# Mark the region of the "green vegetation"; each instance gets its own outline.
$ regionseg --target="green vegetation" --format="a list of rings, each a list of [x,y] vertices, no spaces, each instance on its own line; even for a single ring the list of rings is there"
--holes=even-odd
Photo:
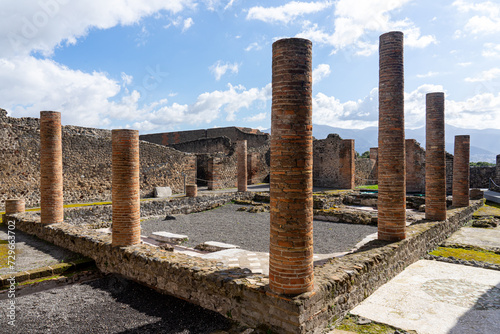
[[[431,255],[445,257],[453,257],[457,259],[465,260],[469,261],[473,260],[483,262],[500,265],[500,255],[493,252],[482,250],[477,250],[457,248],[439,247],[430,253]]]
[[[363,152],[361,155],[356,151],[355,152],[355,157],[358,158],[370,158],[370,152],[368,151]]]
[[[0,240],[0,268],[6,268],[8,267],[9,249],[9,244],[7,240]],[[17,249],[15,252],[15,255],[17,255]]]
[[[348,314],[342,321],[340,325],[336,327],[336,329],[346,331],[352,332],[360,334],[393,334],[397,328],[387,325],[379,323],[373,321],[368,324],[362,325],[357,325],[358,317],[357,315]],[[408,331],[405,333],[416,333],[413,331]]]
[[[363,190],[365,189],[368,190],[378,190],[378,185],[362,185],[355,188]]]
[[[486,201],[485,205],[480,208],[473,213],[474,218],[475,217],[488,216],[496,216],[500,217],[500,204],[488,201]]]
[[[482,161],[478,162],[470,162],[470,166],[473,167],[487,167],[496,166],[496,164]]]

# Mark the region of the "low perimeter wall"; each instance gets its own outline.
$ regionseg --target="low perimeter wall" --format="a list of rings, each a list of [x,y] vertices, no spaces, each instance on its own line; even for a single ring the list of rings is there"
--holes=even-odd
[[[417,260],[468,221],[475,210],[484,203],[480,201],[471,201],[471,207],[448,210],[446,221],[417,224],[409,227],[407,239],[393,243],[374,241],[358,252],[330,260],[326,264],[315,266],[315,291],[291,298],[274,294],[268,289],[269,281],[268,276],[253,274],[244,269],[229,269],[216,262],[165,251],[149,245],[138,245],[127,247],[111,247],[111,236],[101,234],[95,231],[66,223],[43,226],[33,214],[27,213],[6,216],[8,220],[15,221],[16,228],[57,245],[94,259],[102,272],[119,274],[152,287],[157,291],[178,297],[254,327],[261,326],[277,333],[320,333],[329,321],[338,320],[382,285],[401,272],[404,268]]]

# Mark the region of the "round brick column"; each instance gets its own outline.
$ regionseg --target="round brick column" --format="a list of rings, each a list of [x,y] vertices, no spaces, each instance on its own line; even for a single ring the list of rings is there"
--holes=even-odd
[[[452,205],[455,207],[464,207],[469,206],[469,200],[470,168],[469,164],[470,154],[470,135],[460,135],[455,137],[454,155],[453,166],[453,176],[452,199]]]
[[[404,115],[404,78],[403,45],[404,36],[402,32],[390,32],[380,36],[379,49],[380,56],[379,61],[379,113],[378,178],[378,238],[382,240],[398,241],[405,238],[406,214],[405,146]]]
[[[187,184],[186,187],[186,196],[189,197],[196,197],[197,195],[197,185],[195,184]]]
[[[312,135],[312,43],[307,39],[292,38],[278,40],[273,45],[272,72],[272,110],[270,188],[270,254],[269,269],[270,288],[274,293],[295,295],[313,290],[313,235],[312,166],[313,160]]]
[[[237,141],[236,145],[237,157],[237,171],[238,191],[243,192],[247,191],[247,140],[240,140],[242,141]]]
[[[64,217],[63,210],[63,183],[62,144],[61,113],[53,111],[40,111],[40,169],[41,223],[46,224],[58,223],[63,222]]]
[[[426,133],[425,174],[425,215],[426,219],[438,221],[446,220],[446,173],[445,140],[445,111],[444,113],[445,100],[444,93],[438,92],[436,93],[430,93],[426,95]]]
[[[22,199],[7,199],[5,202],[5,214],[25,213],[25,199],[20,198]]]
[[[122,129],[118,130],[112,130],[112,245],[117,246],[128,246],[140,243],[140,196],[139,173],[139,136],[137,130]]]

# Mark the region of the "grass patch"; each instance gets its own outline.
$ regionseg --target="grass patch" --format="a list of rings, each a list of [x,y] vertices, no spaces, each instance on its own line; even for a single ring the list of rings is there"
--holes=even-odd
[[[358,316],[350,314],[348,314],[342,321],[340,325],[335,328],[341,330],[348,331],[360,334],[393,334],[397,328],[387,325],[379,323],[372,321],[371,323],[363,325],[357,325]],[[413,331],[409,331],[405,333],[417,333]]]
[[[500,204],[488,201],[486,201],[486,203],[472,214],[476,217],[485,216],[496,216],[500,217]]]
[[[7,240],[0,240],[0,268],[6,268],[8,267],[9,251],[9,244]],[[18,253],[17,249],[16,248],[15,253],[16,257]]]
[[[361,190],[365,189],[370,190],[378,190],[378,185],[360,185],[362,186],[357,186],[356,189],[361,189]]]
[[[469,261],[473,260],[483,262],[500,265],[500,255],[493,252],[482,250],[477,250],[458,248],[443,247],[439,247],[432,252],[428,253],[435,256],[449,257],[453,257],[457,259],[465,260]]]

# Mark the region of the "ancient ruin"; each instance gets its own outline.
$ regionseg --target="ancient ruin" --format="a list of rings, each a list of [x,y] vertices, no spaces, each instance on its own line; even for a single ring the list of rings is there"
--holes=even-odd
[[[19,230],[93,259],[101,272],[122,275],[163,293],[184,299],[247,325],[278,333],[316,333],[332,321],[336,321],[378,288],[466,223],[484,200],[469,198],[469,188],[483,187],[485,175],[500,184],[500,154],[495,167],[476,169],[469,167],[470,136],[456,136],[455,156],[446,153],[444,145],[444,93],[429,93],[426,102],[426,150],[414,139],[405,139],[403,101],[403,33],[391,32],[380,36],[379,147],[370,149],[370,158],[355,158],[355,141],[332,134],[325,139],[314,140],[312,136],[312,42],[300,38],[280,39],[273,44],[272,63],[272,136],[257,130],[233,127],[138,136],[137,130],[101,130],[62,125],[59,112],[41,112],[40,119],[12,118],[0,111],[0,130],[5,142],[2,153],[2,201],[6,219],[13,221]],[[249,215],[269,214],[269,232],[261,232],[269,243],[269,252],[254,253],[221,240],[206,240],[195,248],[183,245],[190,236],[163,231],[142,236],[141,219],[155,217],[165,221],[193,213],[202,213],[230,203],[243,206],[237,210]],[[353,226],[377,225],[378,234],[365,236],[354,246],[337,253],[320,254],[314,251],[313,228],[318,221]],[[170,187],[173,193],[169,198],[153,198],[157,187]],[[378,193],[359,190],[356,185],[378,185]],[[447,205],[446,193],[452,176],[452,206]],[[19,278],[39,278],[41,274],[35,271],[22,273]],[[248,262],[234,263],[240,255]],[[7,285],[7,277],[1,276],[0,284]],[[75,203],[71,207],[63,208],[63,204]],[[229,230],[239,228],[236,221]],[[26,213],[25,206],[35,210]]]

